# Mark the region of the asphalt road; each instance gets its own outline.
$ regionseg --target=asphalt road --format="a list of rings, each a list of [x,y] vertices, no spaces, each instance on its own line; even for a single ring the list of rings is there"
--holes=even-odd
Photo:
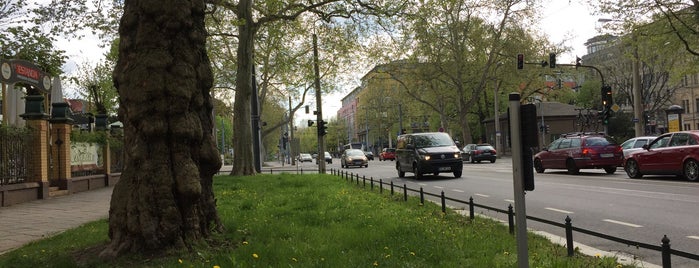
[[[672,177],[645,177],[641,179],[629,179],[620,167],[614,175],[608,175],[602,170],[582,170],[580,175],[569,175],[563,170],[548,170],[542,174],[535,174],[535,190],[526,193],[526,215],[564,223],[567,216],[571,217],[573,226],[633,241],[660,246],[664,235],[668,236],[672,249],[699,255],[699,215],[696,211],[699,206],[699,184]],[[464,163],[463,178],[455,178],[449,172],[438,176],[427,176],[419,181],[414,179],[412,173],[407,173],[405,178],[398,178],[392,161],[370,161],[369,168],[351,168],[342,170],[385,181],[392,180],[394,184],[415,189],[423,188],[427,192],[438,194],[443,190],[447,197],[466,200],[473,196],[475,203],[506,210],[511,203],[514,208],[514,198],[511,159],[504,157],[493,164],[489,163],[474,164]],[[573,237],[575,241],[603,250],[617,253],[624,258],[634,258],[654,264],[662,264],[659,252],[639,248],[576,232]],[[561,228],[529,220],[527,224],[529,228],[565,237],[565,231]],[[673,256],[672,267],[699,267],[699,261]],[[478,213],[505,220],[507,215],[477,208]],[[341,169],[335,160],[328,168]],[[314,167],[315,163],[304,163],[300,166]]]

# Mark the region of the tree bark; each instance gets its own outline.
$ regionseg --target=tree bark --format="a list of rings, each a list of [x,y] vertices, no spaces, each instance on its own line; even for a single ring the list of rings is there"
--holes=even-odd
[[[239,35],[239,46],[237,50],[237,58],[236,89],[234,107],[234,148],[233,167],[230,175],[254,175],[256,172],[253,161],[253,140],[251,115],[252,83],[252,75],[254,47],[253,41],[255,32],[255,27],[252,17],[252,0],[241,0],[238,5],[237,17],[245,22],[238,25]]]
[[[187,247],[210,235],[211,230],[222,230],[222,226],[216,210],[212,182],[213,175],[219,170],[221,163],[213,134],[213,105],[210,93],[213,81],[210,63],[205,48],[207,34],[204,25],[205,5],[203,0],[180,1],[176,3],[169,1],[127,0],[119,31],[120,35],[119,58],[112,77],[120,97],[119,117],[124,124],[125,165],[120,180],[115,186],[112,196],[109,214],[109,232],[110,242],[100,255],[104,258],[115,257],[126,252],[162,251],[171,248]]]

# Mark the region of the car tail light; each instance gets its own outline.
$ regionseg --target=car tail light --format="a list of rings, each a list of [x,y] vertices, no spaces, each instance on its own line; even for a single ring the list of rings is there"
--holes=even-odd
[[[494,150],[491,150],[492,154],[496,154],[497,153],[496,150],[492,149]]]
[[[589,148],[586,148],[582,149],[582,156],[585,157],[590,156],[588,155],[592,154],[592,150],[588,149]]]
[[[480,154],[480,150],[474,150],[473,153],[474,151],[474,155],[476,155]]]

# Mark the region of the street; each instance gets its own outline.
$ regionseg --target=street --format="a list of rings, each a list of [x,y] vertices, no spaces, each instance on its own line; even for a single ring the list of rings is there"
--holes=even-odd
[[[535,190],[526,193],[526,215],[564,223],[567,215],[571,218],[573,226],[625,239],[659,246],[664,234],[668,237],[673,249],[695,254],[699,253],[699,227],[696,209],[699,204],[699,184],[686,181],[670,176],[647,176],[642,179],[629,179],[620,166],[615,174],[609,175],[602,170],[581,170],[580,175],[569,175],[563,170],[548,170],[542,174],[535,174]],[[397,185],[417,189],[421,187],[427,192],[438,194],[443,190],[447,197],[463,200],[473,197],[475,203],[507,210],[509,204],[514,205],[511,160],[503,157],[493,164],[489,163],[474,164],[464,163],[463,178],[454,178],[450,172],[437,176],[427,176],[422,180],[415,180],[412,173],[406,173],[405,179],[398,178],[393,161],[370,161],[368,168],[351,168],[342,170],[377,180],[392,181]],[[656,264],[661,264],[660,252],[651,251],[575,232],[573,240],[599,249],[619,253],[625,256],[632,255],[641,260]],[[565,237],[564,229],[530,220],[527,224],[529,228]],[[699,262],[673,255],[672,261],[673,267],[696,267]],[[477,208],[476,212],[507,221],[507,215]],[[339,161],[334,161],[328,168],[339,169]],[[312,167],[308,162],[300,166]]]

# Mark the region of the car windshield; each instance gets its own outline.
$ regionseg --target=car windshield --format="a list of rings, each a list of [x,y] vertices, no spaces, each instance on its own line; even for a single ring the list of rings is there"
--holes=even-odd
[[[610,142],[610,141],[603,137],[588,137],[585,142],[586,145],[589,146],[606,146],[615,143]]]
[[[488,145],[480,145],[478,146],[477,146],[476,150],[494,150],[494,148],[492,146]]]
[[[445,134],[437,134],[435,135],[418,135],[414,137],[415,141],[415,147],[418,148],[434,147],[449,146],[453,146],[454,144],[453,140],[449,136]]]
[[[360,150],[350,149],[346,151],[346,155],[351,156],[364,156],[364,152]]]
[[[385,152],[390,153],[396,152],[395,151],[395,149],[391,148],[387,149],[386,148]]]

